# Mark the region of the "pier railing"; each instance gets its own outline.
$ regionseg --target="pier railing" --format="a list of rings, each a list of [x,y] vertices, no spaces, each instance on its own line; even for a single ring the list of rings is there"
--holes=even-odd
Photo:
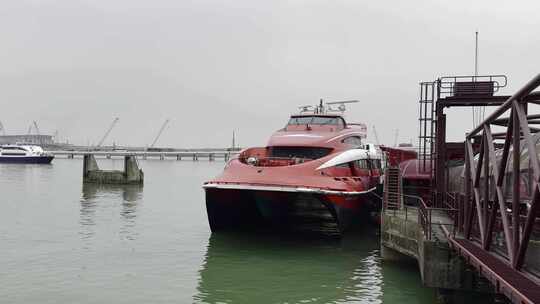
[[[457,233],[457,227],[455,222],[447,219],[458,218],[460,210],[454,207],[452,202],[445,207],[441,208],[429,206],[422,197],[415,195],[405,194],[385,191],[385,194],[391,194],[398,195],[404,202],[406,198],[409,201],[416,201],[416,203],[402,204],[400,208],[388,208],[386,204],[383,203],[383,213],[395,216],[403,213],[406,221],[412,220],[417,222],[421,227],[425,237],[428,240],[432,240],[435,236],[444,234],[442,230],[433,229],[436,227],[444,227],[454,235]],[[412,214],[416,214],[416,217],[410,218]],[[384,194],[383,197],[387,197]]]

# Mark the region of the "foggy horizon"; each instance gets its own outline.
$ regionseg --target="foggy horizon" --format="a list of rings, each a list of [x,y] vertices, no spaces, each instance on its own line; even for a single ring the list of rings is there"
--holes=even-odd
[[[368,141],[375,142],[371,127],[376,126],[381,144],[393,144],[395,128],[399,129],[399,142],[417,142],[419,82],[449,75],[472,75],[474,71],[474,31],[479,30],[479,74],[506,74],[510,82],[502,93],[512,94],[534,76],[538,68],[534,57],[540,50],[540,40],[535,39],[538,27],[537,14],[540,4],[534,1],[492,3],[487,1],[425,1],[396,3],[349,1],[147,1],[7,1],[0,8],[0,29],[3,39],[0,59],[1,103],[4,110],[0,118],[7,134],[25,134],[34,119],[43,134],[52,134],[58,130],[60,140],[80,145],[97,143],[116,116],[121,118],[104,144],[149,146],[165,119],[172,120],[155,146],[165,147],[229,147],[234,129],[240,147],[264,145],[271,133],[282,127],[299,106],[318,103],[319,99],[332,100],[357,99],[361,102],[347,107],[346,118],[352,122],[362,122],[368,124]],[[448,138],[462,138],[465,131],[472,129],[471,115],[469,111],[449,119]]]

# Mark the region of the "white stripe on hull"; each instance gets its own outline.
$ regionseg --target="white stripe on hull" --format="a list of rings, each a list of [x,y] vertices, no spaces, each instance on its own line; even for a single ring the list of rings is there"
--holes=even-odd
[[[225,189],[246,190],[265,191],[288,192],[305,193],[322,194],[345,195],[360,195],[368,193],[376,189],[376,187],[374,187],[365,191],[345,191],[329,190],[317,188],[296,187],[278,186],[253,185],[239,184],[227,184],[213,183],[209,183],[202,186],[206,189]]]

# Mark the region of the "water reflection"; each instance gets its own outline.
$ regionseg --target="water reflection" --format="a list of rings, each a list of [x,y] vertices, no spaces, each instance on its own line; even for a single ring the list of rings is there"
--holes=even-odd
[[[98,213],[101,211],[120,208],[119,213],[122,221],[119,231],[121,238],[129,240],[135,239],[137,235],[133,228],[135,227],[137,214],[137,207],[142,200],[143,187],[139,185],[107,185],[84,183],[82,189],[82,193],[80,213],[80,221],[81,229],[80,234],[83,239],[91,238],[95,233],[95,227],[99,218]],[[109,211],[105,214],[111,214]],[[114,210],[113,214],[118,211]]]
[[[382,303],[382,276],[380,259],[378,255],[378,240],[376,235],[372,234],[366,236],[346,238],[341,241],[317,240],[306,240],[295,238],[284,239],[276,236],[251,236],[227,234],[212,234],[209,240],[205,259],[199,274],[198,293],[193,297],[196,303],[343,303],[367,302],[372,303]]]
[[[14,164],[0,163],[0,182],[4,185],[9,185],[9,187],[19,187],[24,190],[26,183],[45,183],[49,181],[54,170],[53,164]]]

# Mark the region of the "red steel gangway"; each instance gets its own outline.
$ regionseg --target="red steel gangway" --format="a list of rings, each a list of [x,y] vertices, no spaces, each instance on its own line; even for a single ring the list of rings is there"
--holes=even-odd
[[[433,204],[451,205],[452,209],[459,211],[451,215],[454,222],[453,232],[445,229],[450,244],[464,259],[493,284],[497,292],[506,295],[513,303],[540,303],[540,187],[540,129],[534,126],[540,124],[540,92],[534,92],[540,85],[540,73],[513,95],[508,97],[482,122],[466,135],[464,143],[464,170],[461,176],[462,188],[450,195],[447,177],[448,165],[435,165],[433,192],[444,190],[445,195],[434,195]],[[436,144],[434,149],[432,162],[443,164],[448,159],[440,157],[446,153],[444,135],[444,127],[438,120],[436,124],[441,126],[431,138],[435,138]],[[452,202],[446,201],[445,197],[455,197]],[[436,119],[445,119],[444,116],[435,115]]]

